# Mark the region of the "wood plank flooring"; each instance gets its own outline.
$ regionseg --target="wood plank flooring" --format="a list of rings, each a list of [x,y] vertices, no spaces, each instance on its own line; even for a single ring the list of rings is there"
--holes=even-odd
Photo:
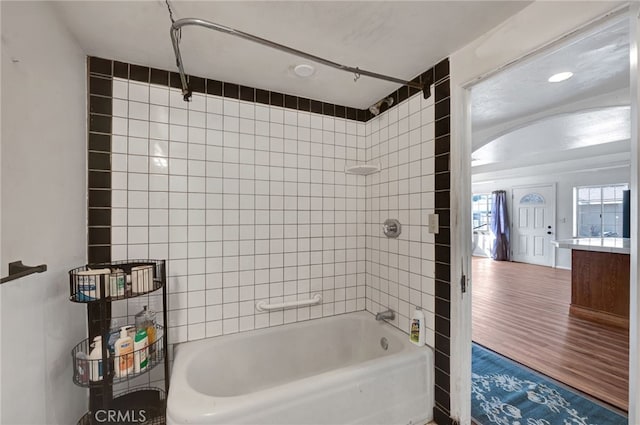
[[[555,379],[624,410],[628,411],[628,331],[599,324],[568,316],[571,294],[570,271],[526,264],[494,261],[490,259],[474,257],[472,281],[472,333],[474,341]]]

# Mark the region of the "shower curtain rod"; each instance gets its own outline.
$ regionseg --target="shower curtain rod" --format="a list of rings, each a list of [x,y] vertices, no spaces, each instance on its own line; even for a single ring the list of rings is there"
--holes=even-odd
[[[179,45],[179,34],[182,27],[193,25],[215,30],[232,35],[297,56],[340,70],[355,74],[355,82],[362,75],[378,79],[401,84],[421,90],[422,90],[425,98],[429,98],[429,84],[425,84],[409,81],[365,70],[344,65],[262,38],[228,27],[198,18],[183,18],[173,22],[170,31],[171,38],[182,85],[182,93],[185,101],[188,101],[191,96],[191,91],[187,82],[180,50]]]

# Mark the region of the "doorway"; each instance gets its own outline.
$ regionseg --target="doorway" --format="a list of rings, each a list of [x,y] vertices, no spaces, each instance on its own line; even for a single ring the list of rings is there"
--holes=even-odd
[[[626,410],[628,398],[628,335],[614,330],[588,328],[569,317],[571,288],[570,273],[552,268],[558,266],[570,269],[570,253],[556,253],[551,240],[573,238],[575,201],[572,195],[575,188],[583,184],[602,185],[630,180],[630,106],[621,101],[620,94],[629,92],[628,67],[624,61],[629,55],[628,20],[619,17],[602,23],[510,67],[470,87],[472,133],[472,194],[504,189],[510,193],[511,241],[511,261],[534,265],[481,263],[473,260],[473,340],[484,340],[494,350],[580,390]],[[601,393],[594,383],[607,381],[607,374],[598,377],[609,365],[602,357],[595,363],[580,359],[580,353],[597,351],[604,344],[605,334],[613,340],[612,350],[625,353],[614,361],[618,369],[606,371],[613,376],[625,375],[609,393],[616,392],[618,397],[609,398],[606,390]],[[588,88],[597,78],[590,74],[610,59],[618,61],[620,72],[612,71],[608,84],[602,80]],[[477,335],[476,329],[484,326],[482,319],[491,322],[496,333],[503,324],[505,334],[492,339],[487,333]],[[600,332],[601,339],[596,338],[584,346],[567,342],[567,335],[585,341],[590,339],[589,332]],[[562,71],[570,74],[570,68],[575,79],[554,85],[553,78]],[[599,130],[600,122],[612,123],[612,119],[626,129],[615,128],[613,133]],[[584,379],[575,379],[562,369],[573,362]],[[539,362],[531,354],[537,347],[545,362]],[[510,334],[518,334],[527,341],[509,340]],[[481,303],[482,314],[476,314],[476,297]],[[478,106],[490,106],[489,113]],[[548,323],[547,317],[556,317]],[[537,96],[527,96],[535,91]],[[595,138],[584,137],[588,133]]]
[[[471,298],[468,289],[474,282],[460,277],[468,276],[471,262],[469,241],[472,233],[468,217],[470,209],[471,185],[469,160],[471,156],[470,87],[477,82],[537,52],[555,45],[570,35],[592,28],[614,17],[624,16],[628,19],[631,35],[630,61],[631,81],[631,172],[630,187],[632,191],[631,200],[631,234],[637,234],[639,225],[637,189],[640,185],[640,176],[638,170],[640,122],[638,108],[640,101],[640,76],[638,72],[640,36],[640,5],[634,3],[618,6],[603,2],[580,3],[559,8],[557,4],[546,2],[535,2],[516,17],[450,56],[451,68],[451,94],[452,116],[451,139],[452,186],[451,216],[458,224],[456,232],[452,233],[451,256],[452,260],[451,311],[451,364],[456,365],[451,371],[451,417],[461,423],[470,423],[471,361]],[[640,392],[638,388],[640,381],[639,355],[640,327],[638,323],[638,306],[640,302],[640,293],[635,285],[631,285],[630,319],[630,348],[629,423],[640,423]],[[636,239],[631,240],[631,282],[638,282],[637,256],[638,246]],[[460,285],[452,284],[460,278]]]

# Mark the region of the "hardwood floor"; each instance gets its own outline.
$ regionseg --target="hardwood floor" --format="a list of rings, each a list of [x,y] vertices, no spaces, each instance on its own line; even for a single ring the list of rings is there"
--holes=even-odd
[[[526,264],[494,261],[490,259],[473,257],[472,294],[472,333],[474,341],[553,378],[624,410],[628,410],[628,331],[599,324],[568,316],[571,293],[570,271]]]

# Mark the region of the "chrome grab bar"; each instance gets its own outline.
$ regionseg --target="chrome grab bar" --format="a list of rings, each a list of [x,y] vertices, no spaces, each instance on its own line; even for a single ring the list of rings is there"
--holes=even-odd
[[[293,301],[275,304],[268,304],[268,300],[263,300],[256,303],[256,310],[260,312],[267,311],[285,309],[296,307],[316,305],[322,303],[322,297],[320,294],[316,294],[310,299]]]

